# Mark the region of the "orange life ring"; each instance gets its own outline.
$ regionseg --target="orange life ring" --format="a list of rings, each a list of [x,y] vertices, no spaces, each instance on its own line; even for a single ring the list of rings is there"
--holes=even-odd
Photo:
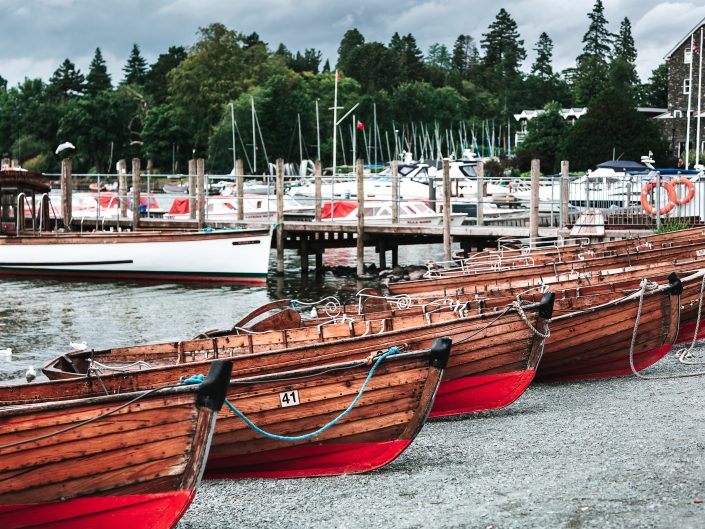
[[[642,206],[645,212],[649,214],[655,215],[656,213],[655,207],[648,202],[648,194],[657,187],[656,181],[652,180],[645,185],[641,191],[640,200]],[[676,196],[674,188],[666,182],[662,181],[661,185],[666,191],[669,199],[667,203],[659,209],[659,214],[664,215],[673,210],[676,205]]]
[[[672,201],[677,205],[683,205],[688,203],[694,198],[695,192],[695,187],[693,183],[684,175],[681,176],[668,183],[673,188],[675,197]],[[688,190],[684,198],[680,199],[675,191],[676,185],[684,185]]]

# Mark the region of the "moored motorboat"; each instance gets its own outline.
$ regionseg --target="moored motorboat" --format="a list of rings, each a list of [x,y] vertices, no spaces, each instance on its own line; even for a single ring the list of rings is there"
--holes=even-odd
[[[64,529],[130,527],[138,529],[169,529],[177,523],[193,499],[204,469],[217,414],[223,403],[230,377],[231,362],[215,362],[205,380],[197,386],[173,386],[148,392],[105,395],[59,402],[7,405],[0,409],[0,526],[4,529],[27,529],[37,527]]]
[[[164,232],[150,231],[74,233],[67,231],[50,231],[50,220],[48,195],[49,181],[40,175],[3,170],[0,174],[0,187],[3,199],[0,212],[0,275],[25,276],[45,276],[77,279],[175,281],[199,281],[253,283],[265,283],[268,270],[271,229],[239,229],[191,232]]]

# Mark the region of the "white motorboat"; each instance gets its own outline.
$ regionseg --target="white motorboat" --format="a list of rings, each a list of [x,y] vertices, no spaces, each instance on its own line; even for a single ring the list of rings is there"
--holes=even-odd
[[[251,221],[268,221],[275,220],[277,211],[276,197],[272,195],[243,195],[244,220]],[[237,221],[237,197],[229,196],[213,196],[206,199],[206,220],[221,221]],[[168,212],[164,215],[164,219],[179,220],[190,219],[190,200],[186,198],[175,198]],[[307,204],[301,199],[284,196],[284,214],[307,213],[312,214],[314,210],[313,204]]]
[[[48,212],[48,202],[45,198],[50,188],[49,180],[38,174],[14,171],[0,171],[0,275],[25,276],[45,276],[77,279],[175,281],[203,281],[253,283],[264,284],[267,275],[271,242],[271,229],[229,230],[217,230],[193,232],[162,232],[152,231],[79,233],[50,231],[52,222]]]
[[[399,224],[411,226],[426,226],[441,225],[443,221],[443,214],[434,211],[422,201],[407,201],[399,204]],[[357,202],[349,201],[336,201],[332,203],[328,201],[323,204],[321,215],[322,220],[338,223],[356,223],[358,211]],[[364,209],[365,225],[377,225],[390,224],[392,220],[392,202],[384,201],[366,201]],[[451,213],[451,226],[461,226],[466,218],[465,213]]]

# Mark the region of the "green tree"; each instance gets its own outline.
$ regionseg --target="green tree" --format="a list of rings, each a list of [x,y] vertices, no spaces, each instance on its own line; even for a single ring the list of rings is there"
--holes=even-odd
[[[130,55],[123,69],[124,75],[123,83],[126,84],[143,85],[145,81],[147,73],[147,62],[141,55],[139,47],[135,42],[132,48]]]
[[[415,37],[410,33],[401,38],[401,46],[398,52],[390,47],[397,57],[398,65],[399,78],[408,81],[419,81],[423,79],[425,75],[424,60],[423,54],[418,47]]]
[[[479,54],[473,36],[460,34],[457,38],[453,47],[452,64],[453,70],[458,76],[460,80],[469,80],[475,67],[479,60]]]
[[[356,47],[349,56],[346,74],[360,82],[365,93],[372,94],[381,89],[390,90],[399,81],[399,64],[394,53],[381,43],[375,42],[369,42]]]
[[[155,104],[161,104],[166,101],[168,93],[168,74],[175,68],[186,58],[187,53],[184,47],[180,46],[169,46],[167,53],[159,55],[156,61],[150,68],[145,77],[144,84],[144,90],[152,99]]]
[[[662,63],[653,70],[648,82],[641,87],[640,96],[640,106],[658,108],[668,108],[668,63]]]
[[[346,71],[350,56],[355,49],[365,43],[365,37],[355,28],[345,31],[338,48],[338,59],[336,68]]]
[[[439,87],[446,85],[453,68],[453,58],[446,46],[438,43],[435,43],[430,46],[427,54],[425,60],[426,79],[434,85]]]
[[[67,58],[55,72],[51,76],[49,82],[49,95],[57,101],[62,102],[70,98],[82,95],[85,89],[85,78],[72,62]]]
[[[96,48],[94,56],[90,64],[88,73],[86,77],[86,92],[89,96],[93,96],[101,92],[112,89],[111,77],[107,70],[107,66],[101,52],[100,48]]]
[[[574,87],[578,103],[585,105],[605,88],[608,82],[609,75],[608,62],[611,58],[612,46],[614,35],[608,31],[602,0],[596,0],[592,11],[588,15],[590,22],[588,29],[582,40],[584,45],[582,54],[578,58],[574,78]]]
[[[585,170],[613,157],[613,151],[620,159],[637,159],[650,151],[654,152],[657,159],[667,159],[667,143],[661,138],[658,128],[654,122],[636,110],[629,98],[614,88],[609,87],[592,101],[587,113],[578,120],[567,137],[565,145],[565,159],[570,160],[572,169]]]
[[[544,174],[559,171],[561,147],[571,127],[560,113],[561,105],[555,101],[546,105],[544,112],[535,117],[528,122],[527,133],[524,139],[517,149],[519,157],[525,159],[537,158],[541,160],[541,169]],[[520,167],[520,170],[528,170],[527,167]]]
[[[635,63],[637,57],[637,53],[631,31],[631,24],[628,18],[625,17],[620,26],[620,30],[614,42],[614,57],[610,65],[609,70],[610,84],[617,89],[626,93],[636,102],[640,88],[640,80],[637,73]]]
[[[553,48],[553,42],[546,32],[541,33],[534,49],[537,55],[531,69],[531,73],[542,80],[549,80],[553,78],[554,74],[552,66]]]
[[[523,46],[524,42],[520,37],[516,23],[507,11],[502,8],[498,13],[481,40],[481,45],[485,53],[482,62],[482,71],[483,85],[490,90],[495,90],[505,105],[504,116],[508,114],[507,107],[516,105],[515,96],[520,90],[523,76],[520,70],[520,64],[526,57],[526,52]]]
[[[187,57],[168,74],[169,99],[191,135],[192,147],[202,153],[207,147],[212,128],[221,120],[225,103],[236,99],[250,88],[264,83],[268,77],[286,71],[286,67],[281,58],[272,55],[260,44],[247,47],[243,46],[243,35],[228,29],[222,24],[216,23],[199,30],[199,39],[192,47]]]
[[[144,152],[146,156],[154,161],[155,166],[164,172],[181,172],[187,167],[187,162],[191,157],[191,150],[192,144],[189,132],[186,125],[181,118],[181,114],[169,103],[165,103],[150,109],[145,119],[141,138],[144,143]]]

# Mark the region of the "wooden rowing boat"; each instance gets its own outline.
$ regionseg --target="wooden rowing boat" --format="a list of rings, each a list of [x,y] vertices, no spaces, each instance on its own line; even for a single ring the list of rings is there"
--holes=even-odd
[[[651,282],[642,299],[641,292],[644,270],[635,278],[589,286],[562,289],[552,286],[556,299],[550,326],[552,334],[544,341],[544,354],[537,368],[536,379],[543,380],[600,378],[632,374],[630,355],[632,335],[637,319],[637,313],[641,313],[637,337],[633,350],[634,370],[640,371],[660,360],[671,348],[674,343],[682,343],[690,339],[695,326],[705,269],[701,269],[681,280],[672,272],[666,281],[666,274],[650,275],[651,279],[661,279],[660,283]],[[364,321],[415,314],[452,312],[462,310],[472,313],[492,313],[514,301],[535,302],[542,295],[538,289],[505,288],[481,296],[457,294],[443,298],[425,297],[385,297],[362,291],[358,305],[319,305],[314,312]],[[303,321],[288,308],[253,325],[254,329],[321,324],[327,318],[319,317]],[[690,330],[680,333],[683,317]]]
[[[72,352],[52,360],[43,370],[49,379],[84,377],[99,370],[105,381],[107,370],[135,362],[146,362],[149,367],[135,375],[142,378],[170,376],[191,364],[195,370],[214,357],[233,358],[238,375],[262,374],[276,370],[308,367],[332,362],[358,360],[366,357],[372,352],[402,344],[409,349],[427,349],[435,338],[447,336],[453,340],[454,348],[433,408],[432,416],[459,414],[502,407],[511,403],[523,393],[532,379],[541,356],[542,337],[553,306],[553,295],[547,294],[541,302],[523,307],[510,306],[496,313],[473,315],[460,311],[429,314],[416,314],[373,321],[340,321],[321,326],[262,331],[236,327],[227,335],[101,351]]]
[[[705,256],[705,241],[698,241],[669,248],[649,249],[633,253],[608,257],[590,258],[582,260],[557,263],[547,263],[531,266],[524,266],[507,269],[498,269],[460,275],[434,277],[420,280],[389,283],[388,288],[392,294],[425,295],[441,295],[449,290],[468,289],[478,286],[485,288],[489,285],[514,283],[525,284],[529,281],[547,281],[568,274],[578,275],[619,268],[629,267],[637,265],[647,265],[692,259]]]
[[[216,362],[203,383],[197,386],[172,387],[152,392],[128,393],[57,402],[4,406],[0,411],[0,528],[11,529],[45,527],[68,529],[95,527],[121,529],[127,524],[132,528],[156,529],[174,527],[192,501],[202,474],[215,424],[216,415],[223,402],[231,371],[231,362]]]
[[[379,363],[358,402],[339,421],[317,435],[293,440],[274,439],[253,430],[231,409],[221,412],[206,469],[206,477],[304,477],[369,471],[389,463],[405,450],[417,435],[428,415],[450,353],[450,339],[443,338],[435,341],[430,349],[392,354]],[[266,375],[239,377],[231,380],[227,395],[229,402],[259,427],[278,436],[297,436],[319,430],[347,410],[360,390],[381,350],[375,350],[365,358],[285,371],[271,371]],[[123,391],[127,387],[154,387],[196,374],[210,363],[200,362],[176,365],[169,368],[132,371],[11,387],[0,386],[0,404],[71,398],[105,392],[111,393]],[[243,357],[234,357],[235,371],[247,371]]]

